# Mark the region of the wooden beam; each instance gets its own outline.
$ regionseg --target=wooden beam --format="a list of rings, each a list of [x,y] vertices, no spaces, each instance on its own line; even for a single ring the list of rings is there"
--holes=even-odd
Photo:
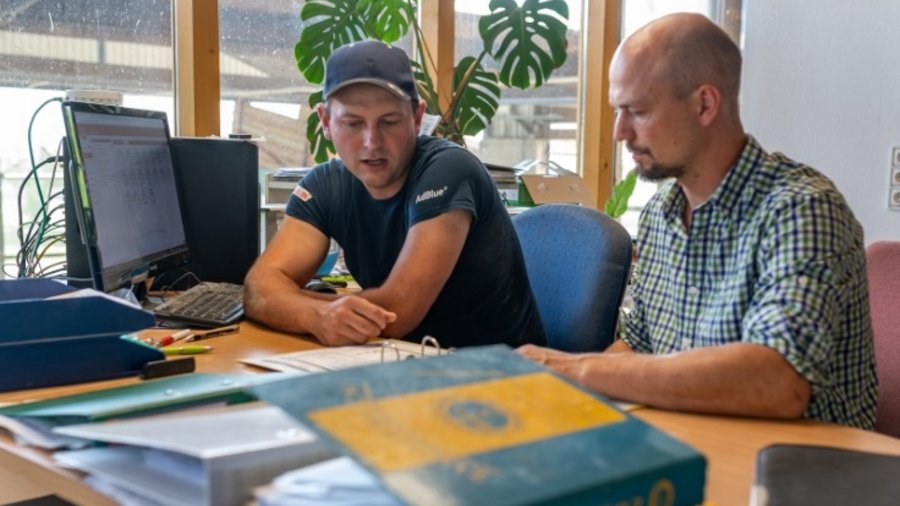
[[[218,0],[175,0],[175,66],[176,134],[184,136],[207,136],[220,134],[220,92]]]
[[[614,158],[616,150],[613,138],[613,110],[608,101],[608,68],[619,40],[620,22],[620,0],[585,0],[586,11],[582,29],[582,46],[580,54],[578,95],[581,99],[583,110],[577,141],[580,158],[580,171],[588,187],[597,199],[591,204],[595,207],[602,209],[612,192],[612,187],[616,178]]]
[[[455,0],[421,0],[419,6],[419,16],[424,40],[436,69],[428,68],[432,78],[436,84],[438,89],[440,107],[443,112],[450,105],[454,63],[455,31]]]

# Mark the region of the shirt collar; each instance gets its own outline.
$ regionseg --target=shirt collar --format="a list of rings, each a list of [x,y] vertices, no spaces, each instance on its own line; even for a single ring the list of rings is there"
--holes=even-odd
[[[739,157],[729,170],[721,183],[713,193],[700,207],[715,210],[725,216],[729,216],[737,207],[744,187],[765,153],[760,145],[752,135],[747,135],[747,141]],[[687,202],[681,187],[673,180],[667,183],[668,187],[663,189],[662,207],[667,216],[674,220],[680,221]]]
[[[709,198],[705,204],[717,208],[726,217],[736,210],[744,188],[754,172],[754,168],[758,166],[761,159],[764,155],[764,151],[753,136],[747,134],[747,142],[740,155],[728,172],[722,182]]]

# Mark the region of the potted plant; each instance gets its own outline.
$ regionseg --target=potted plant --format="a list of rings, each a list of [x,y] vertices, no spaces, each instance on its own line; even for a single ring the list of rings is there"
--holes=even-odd
[[[388,43],[396,42],[411,31],[416,49],[412,64],[421,97],[425,100],[427,113],[441,117],[435,134],[463,144],[463,135],[476,135],[490,123],[499,105],[502,85],[523,89],[536,88],[544,84],[554,69],[564,65],[567,45],[565,21],[568,17],[568,8],[564,0],[524,0],[520,6],[515,0],[491,0],[489,14],[480,17],[478,26],[484,49],[476,56],[466,56],[455,65],[449,105],[442,109],[438,100],[437,86],[427,69],[435,69],[420,27],[416,22],[417,0],[308,0],[301,10],[302,30],[294,51],[298,67],[308,82],[320,85],[324,80],[325,62],[336,48],[347,43],[369,39],[376,39]],[[316,114],[310,114],[307,121],[307,137],[316,162],[324,162],[335,148],[324,136]],[[309,107],[314,107],[322,100],[322,92],[315,92],[309,96]],[[489,59],[494,65],[484,65]]]

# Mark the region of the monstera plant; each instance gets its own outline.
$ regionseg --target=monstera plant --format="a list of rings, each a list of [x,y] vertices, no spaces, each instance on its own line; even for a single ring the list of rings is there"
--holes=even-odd
[[[449,104],[443,109],[438,100],[437,86],[428,70],[434,70],[434,65],[420,28],[416,22],[417,0],[307,0],[301,10],[302,30],[294,51],[298,67],[308,82],[320,85],[324,80],[325,62],[335,49],[347,43],[369,39],[393,43],[412,31],[416,49],[413,67],[420,95],[427,103],[427,113],[441,117],[435,134],[462,144],[464,135],[475,135],[490,123],[498,108],[502,85],[523,89],[536,88],[544,84],[554,69],[562,66],[566,58],[566,26],[564,22],[568,17],[568,7],[564,0],[523,0],[520,6],[515,0],[490,0],[490,13],[480,17],[478,26],[484,49],[476,56],[465,56],[455,65]],[[334,150],[333,145],[324,137],[317,114],[310,114],[307,123],[307,137],[317,162],[324,162]],[[315,107],[322,99],[322,92],[315,92],[309,96],[309,107]]]

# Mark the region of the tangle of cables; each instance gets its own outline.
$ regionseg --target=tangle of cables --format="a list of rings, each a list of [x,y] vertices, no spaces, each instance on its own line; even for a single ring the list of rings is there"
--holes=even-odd
[[[32,130],[35,119],[40,111],[49,104],[62,101],[58,96],[46,101],[39,106],[32,116],[28,128],[28,147],[31,169],[24,178],[18,189],[18,227],[16,232],[20,247],[16,257],[16,270],[15,277],[23,278],[32,277],[57,277],[64,278],[66,274],[66,263],[65,256],[59,257],[59,245],[65,245],[65,217],[62,175],[59,171],[63,164],[62,149],[62,142],[60,142],[55,155],[50,156],[39,162],[36,162],[32,140]],[[32,219],[27,219],[24,199],[29,188],[35,191],[38,199],[38,208]]]

